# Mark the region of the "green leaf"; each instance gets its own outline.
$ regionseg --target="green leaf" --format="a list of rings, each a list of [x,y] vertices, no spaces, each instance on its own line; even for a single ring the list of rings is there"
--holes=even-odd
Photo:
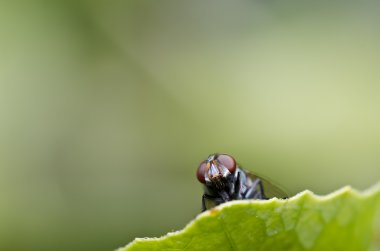
[[[121,248],[117,251],[162,250],[170,251],[191,250],[229,250],[294,250],[339,250],[352,251],[368,250],[375,238],[374,223],[380,207],[380,185],[364,192],[360,193],[350,187],[346,187],[327,196],[318,196],[309,191],[305,191],[289,199],[285,200],[275,198],[267,201],[237,201],[226,203],[201,214],[181,231],[170,233],[160,238],[138,238],[124,248]]]

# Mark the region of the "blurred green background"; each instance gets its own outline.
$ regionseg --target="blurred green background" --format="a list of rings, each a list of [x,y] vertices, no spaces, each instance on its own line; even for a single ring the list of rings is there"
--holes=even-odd
[[[134,237],[160,236],[169,231],[180,229],[199,213],[202,190],[195,177],[195,171],[200,161],[212,152],[229,152],[246,168],[264,175],[294,194],[308,188],[323,195],[347,184],[360,189],[366,188],[380,180],[380,22],[378,1],[143,1],[73,1],[1,1],[0,9],[0,250],[111,250],[130,242]]]

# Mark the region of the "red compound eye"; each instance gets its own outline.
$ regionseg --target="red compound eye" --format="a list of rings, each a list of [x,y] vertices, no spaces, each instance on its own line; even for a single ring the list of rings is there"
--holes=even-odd
[[[198,182],[205,183],[205,173],[207,168],[207,164],[206,162],[202,162],[199,166],[197,170],[197,171],[196,175],[198,180],[200,181]]]
[[[226,154],[222,154],[218,155],[217,159],[219,163],[228,169],[230,173],[234,173],[236,170],[236,163],[235,159],[231,156]]]

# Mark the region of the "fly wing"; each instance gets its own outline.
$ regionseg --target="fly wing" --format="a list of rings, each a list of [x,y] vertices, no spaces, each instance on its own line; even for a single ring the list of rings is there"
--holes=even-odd
[[[288,193],[283,190],[283,189],[276,185],[273,185],[273,183],[264,178],[260,175],[255,174],[251,172],[244,170],[246,173],[252,180],[259,179],[261,180],[264,188],[264,193],[267,198],[274,198],[272,197],[280,198],[284,199],[289,197]]]

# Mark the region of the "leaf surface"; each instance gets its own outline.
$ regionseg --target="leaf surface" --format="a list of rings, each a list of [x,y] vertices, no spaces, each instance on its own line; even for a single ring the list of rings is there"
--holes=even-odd
[[[336,250],[355,251],[368,250],[375,240],[374,223],[380,207],[380,185],[361,193],[349,187],[345,187],[327,196],[318,196],[309,191],[305,191],[289,199],[285,200],[275,198],[267,201],[236,201],[223,204],[201,214],[181,231],[170,233],[160,238],[138,238],[125,247],[117,251],[125,251],[156,250],[175,251],[218,250],[223,251],[272,250],[290,250],[294,251],[313,250]]]

